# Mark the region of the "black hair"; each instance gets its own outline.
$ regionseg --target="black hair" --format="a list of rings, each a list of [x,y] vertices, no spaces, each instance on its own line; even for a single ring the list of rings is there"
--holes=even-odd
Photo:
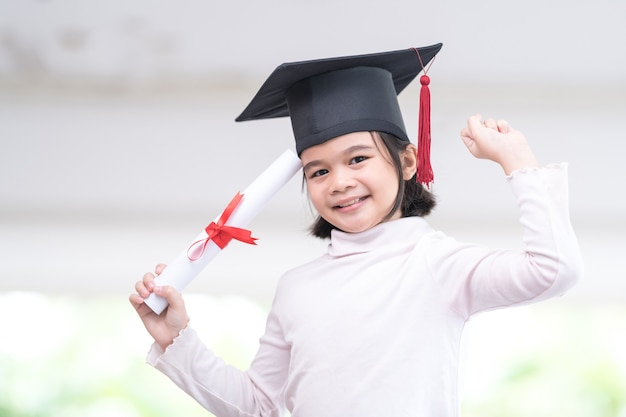
[[[417,180],[415,174],[410,180],[404,180],[402,166],[401,155],[411,143],[403,141],[392,135],[382,132],[370,132],[376,144],[375,136],[378,136],[390,155],[398,177],[398,192],[394,204],[384,220],[388,220],[400,207],[401,211],[401,217],[410,217],[414,216],[423,217],[429,214],[436,205],[436,197],[420,183]],[[338,229],[319,215],[318,218],[310,228],[310,232],[313,236],[324,239],[330,238],[332,229]]]

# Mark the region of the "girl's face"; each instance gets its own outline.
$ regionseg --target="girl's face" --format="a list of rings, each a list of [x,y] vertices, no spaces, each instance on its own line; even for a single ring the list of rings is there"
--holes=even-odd
[[[301,158],[309,196],[320,216],[340,230],[353,233],[367,230],[384,221],[394,204],[399,188],[397,173],[390,156],[379,138],[367,132],[355,132],[335,138],[324,143],[305,149],[301,154]],[[414,163],[414,146],[410,145],[402,159],[404,165]],[[402,169],[405,179],[410,178],[416,172],[409,166]],[[399,208],[388,220],[402,217]]]

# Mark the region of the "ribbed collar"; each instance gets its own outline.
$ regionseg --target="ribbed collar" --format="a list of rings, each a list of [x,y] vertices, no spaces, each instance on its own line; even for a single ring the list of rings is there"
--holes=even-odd
[[[339,257],[362,253],[372,252],[383,249],[393,249],[404,246],[414,246],[424,234],[433,230],[423,218],[419,217],[408,217],[385,222],[363,232],[357,233],[348,233],[336,230],[331,231],[331,241],[328,247],[328,254],[332,257]]]

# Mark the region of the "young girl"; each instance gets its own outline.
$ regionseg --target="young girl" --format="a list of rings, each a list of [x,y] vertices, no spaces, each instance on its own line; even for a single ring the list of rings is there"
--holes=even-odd
[[[503,121],[471,116],[460,137],[474,157],[492,160],[501,166],[518,200],[523,228],[524,251],[492,249],[457,241],[430,227],[424,219],[436,203],[430,193],[416,181],[417,153],[404,131],[396,96],[437,52],[441,45],[428,48],[283,65],[271,76],[239,120],[290,115],[310,200],[320,216],[311,230],[315,236],[331,239],[327,252],[309,263],[288,272],[281,278],[256,357],[247,371],[241,371],[225,364],[200,342],[189,322],[182,295],[171,287],[155,285],[153,273],[144,274],[130,300],[155,342],[147,359],[216,416],[280,416],[285,407],[294,417],[347,416],[457,416],[459,412],[458,369],[463,326],[474,314],[488,310],[539,301],[564,293],[580,277],[581,262],[568,211],[566,165],[540,167],[524,136]],[[166,299],[170,305],[162,315],[156,315],[142,302],[152,291]],[[158,264],[155,273],[160,274],[166,266]]]

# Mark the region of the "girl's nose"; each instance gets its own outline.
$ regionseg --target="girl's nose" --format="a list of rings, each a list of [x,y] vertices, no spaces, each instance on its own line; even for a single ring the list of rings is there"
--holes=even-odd
[[[346,170],[343,169],[333,170],[332,177],[332,182],[331,193],[338,193],[343,192],[355,186],[355,180],[353,176]]]

